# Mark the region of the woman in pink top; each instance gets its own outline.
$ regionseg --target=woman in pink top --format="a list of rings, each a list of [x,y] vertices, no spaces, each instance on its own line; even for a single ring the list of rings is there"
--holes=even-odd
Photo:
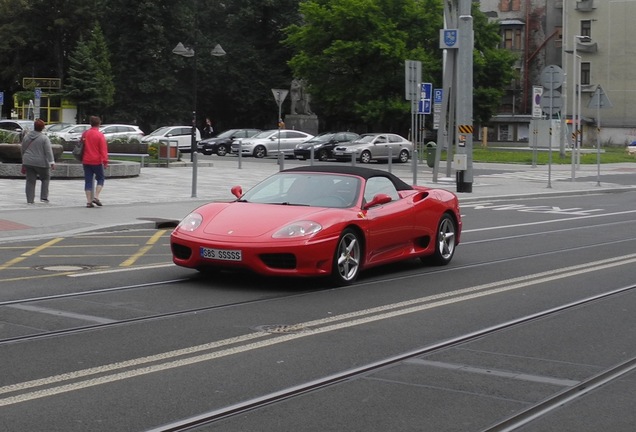
[[[104,169],[108,167],[108,150],[105,137],[99,129],[102,120],[97,116],[90,116],[90,122],[91,128],[85,132],[82,136],[84,143],[84,147],[82,161],[85,178],[85,190],[87,202],[86,207],[92,209],[95,205],[102,206],[99,196],[104,184],[105,176]],[[94,180],[98,185],[94,186]]]

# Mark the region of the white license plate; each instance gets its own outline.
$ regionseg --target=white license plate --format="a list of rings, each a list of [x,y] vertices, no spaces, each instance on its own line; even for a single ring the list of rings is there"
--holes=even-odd
[[[242,250],[229,250],[200,247],[200,254],[202,258],[215,260],[234,261],[242,261]]]
[[[339,156],[343,155],[345,153],[341,152],[335,152],[334,155]]]

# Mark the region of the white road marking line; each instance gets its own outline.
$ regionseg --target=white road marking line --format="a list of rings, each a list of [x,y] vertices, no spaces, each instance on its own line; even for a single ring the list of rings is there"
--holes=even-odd
[[[549,271],[476,286],[450,292],[420,298],[307,322],[298,325],[308,330],[303,332],[272,337],[265,340],[218,351],[175,360],[170,360],[177,357],[260,338],[271,336],[259,332],[189,348],[73,372],[36,380],[0,387],[0,394],[10,393],[72,380],[98,374],[108,374],[100,377],[33,391],[28,393],[0,399],[0,406],[5,406],[135,377],[212,360],[306,337],[396,317],[487,296],[588,273],[636,262],[636,253]],[[150,362],[163,362],[158,364],[142,366]],[[137,367],[120,373],[120,369]]]

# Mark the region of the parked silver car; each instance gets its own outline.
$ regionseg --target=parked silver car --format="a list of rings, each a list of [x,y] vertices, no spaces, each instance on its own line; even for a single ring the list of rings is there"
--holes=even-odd
[[[231,150],[233,154],[239,154],[239,146],[241,149],[241,154],[245,156],[253,156],[257,158],[262,158],[266,156],[275,156],[281,153],[292,156],[296,145],[305,141],[313,137],[313,135],[296,130],[280,129],[282,130],[274,129],[261,132],[252,137],[241,140],[235,140],[232,144]]]
[[[175,141],[179,151],[186,153],[191,152],[192,136],[192,126],[165,126],[157,129],[148,135],[143,137],[140,142],[142,142],[150,144],[162,141],[169,141],[172,146]],[[198,143],[201,138],[200,131],[196,128],[196,142]]]
[[[334,148],[333,153],[335,159],[339,161],[351,161],[354,154],[356,160],[362,163],[368,163],[374,160],[388,160],[389,158],[402,163],[407,163],[413,152],[413,144],[404,138],[396,134],[388,133],[373,133],[369,134],[363,134],[358,140],[352,141],[345,146],[338,146]]]

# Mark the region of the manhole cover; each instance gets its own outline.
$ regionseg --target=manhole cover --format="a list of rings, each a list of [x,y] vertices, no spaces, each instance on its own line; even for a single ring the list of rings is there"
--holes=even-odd
[[[91,268],[90,266],[80,265],[53,265],[49,266],[40,266],[36,268],[39,270],[55,272],[69,272],[85,270]]]

